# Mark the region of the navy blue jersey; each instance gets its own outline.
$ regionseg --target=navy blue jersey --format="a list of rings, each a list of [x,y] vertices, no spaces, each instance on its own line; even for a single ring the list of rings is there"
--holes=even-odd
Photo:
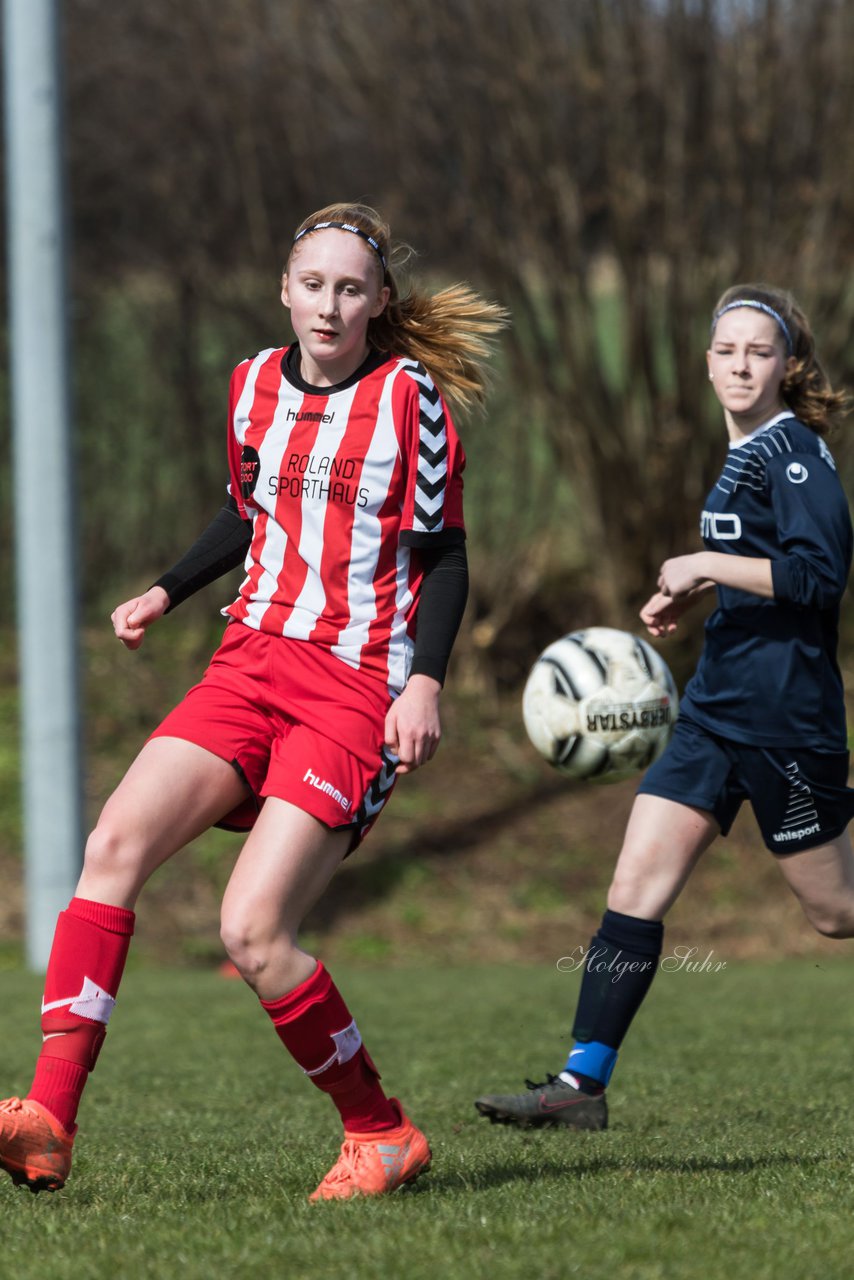
[[[746,440],[731,446],[724,469],[707,499],[700,523],[705,548],[724,554],[771,559],[774,599],[768,599],[726,586],[717,586],[718,606],[706,623],[705,646],[696,672],[685,689],[681,711],[721,736],[755,746],[797,745],[820,751],[845,750],[847,740],[842,682],[836,657],[840,601],[845,588],[852,556],[852,529],[847,500],[825,441],[792,416],[782,414]]]

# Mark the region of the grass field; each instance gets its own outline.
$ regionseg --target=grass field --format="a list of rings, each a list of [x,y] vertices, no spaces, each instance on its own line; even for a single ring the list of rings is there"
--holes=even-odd
[[[1,1275],[23,1280],[250,1277],[316,1280],[370,1277],[581,1277],[606,1280],[765,1280],[850,1277],[852,1171],[851,1060],[854,958],[732,964],[719,971],[661,973],[630,1038],[612,1092],[612,1128],[601,1134],[514,1131],[490,1126],[476,1115],[470,1101],[480,1090],[505,1088],[560,1065],[578,977],[547,967],[365,969],[337,975],[392,1092],[399,1092],[434,1144],[434,1170],[414,1187],[384,1201],[310,1206],[305,1198],[337,1153],[338,1127],[330,1104],[298,1075],[243,984],[188,970],[138,968],[127,977],[102,1057],[84,1102],[75,1168],[64,1192],[36,1197],[4,1180],[0,1187]],[[39,979],[7,971],[0,975],[3,1022],[0,1062],[3,1093],[27,1090],[36,1034]]]

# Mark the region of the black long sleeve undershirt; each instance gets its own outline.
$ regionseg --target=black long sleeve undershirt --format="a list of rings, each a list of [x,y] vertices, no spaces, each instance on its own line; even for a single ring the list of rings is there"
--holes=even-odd
[[[413,548],[413,554],[420,558],[423,574],[417,619],[417,629],[411,674],[425,674],[443,684],[453,644],[463,616],[468,592],[468,571],[466,549],[462,531],[449,531],[455,538],[451,543],[433,548],[422,545]],[[251,524],[240,516],[235,499],[231,495],[204,531],[179,561],[153,584],[162,588],[169,598],[168,612],[201,589],[244,562],[251,540]]]
[[[462,541],[432,550],[419,549],[415,554],[420,556],[423,573],[418,607],[416,637],[410,675],[419,674],[427,675],[443,683],[454,642],[464,613],[468,593],[469,577],[465,542]]]
[[[162,588],[169,597],[170,603],[167,612],[207,585],[244,562],[251,540],[251,524],[241,517],[234,497],[230,495],[226,502],[192,546],[177,563],[153,584]]]

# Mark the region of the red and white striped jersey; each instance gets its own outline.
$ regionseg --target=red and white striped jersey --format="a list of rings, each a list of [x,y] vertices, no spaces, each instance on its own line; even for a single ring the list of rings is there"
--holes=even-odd
[[[403,688],[410,668],[421,574],[412,548],[429,547],[443,530],[463,529],[462,492],[463,450],[440,393],[423,366],[412,358],[388,357],[359,378],[323,393],[301,389],[288,376],[285,348],[266,350],[239,365],[232,375],[229,424],[230,488],[242,516],[252,521],[253,535],[245,566],[246,576],[236,601],[223,612],[260,631],[306,640],[323,646],[352,667],[383,680],[394,693]]]

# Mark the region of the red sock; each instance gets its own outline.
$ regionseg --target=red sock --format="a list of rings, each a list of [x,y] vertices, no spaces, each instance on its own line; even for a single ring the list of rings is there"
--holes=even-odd
[[[380,1076],[361,1042],[361,1037],[349,1010],[321,962],[310,978],[276,1001],[261,1001],[285,1047],[316,1086],[330,1095],[341,1115],[346,1130],[355,1133],[375,1132],[396,1127],[400,1122],[399,1116],[380,1086]]]
[[[43,1043],[28,1097],[46,1107],[66,1130],[72,1130],[83,1089],[96,1061],[114,1005],[136,919],[132,911],[75,897],[59,916],[46,976],[41,1019]]]

